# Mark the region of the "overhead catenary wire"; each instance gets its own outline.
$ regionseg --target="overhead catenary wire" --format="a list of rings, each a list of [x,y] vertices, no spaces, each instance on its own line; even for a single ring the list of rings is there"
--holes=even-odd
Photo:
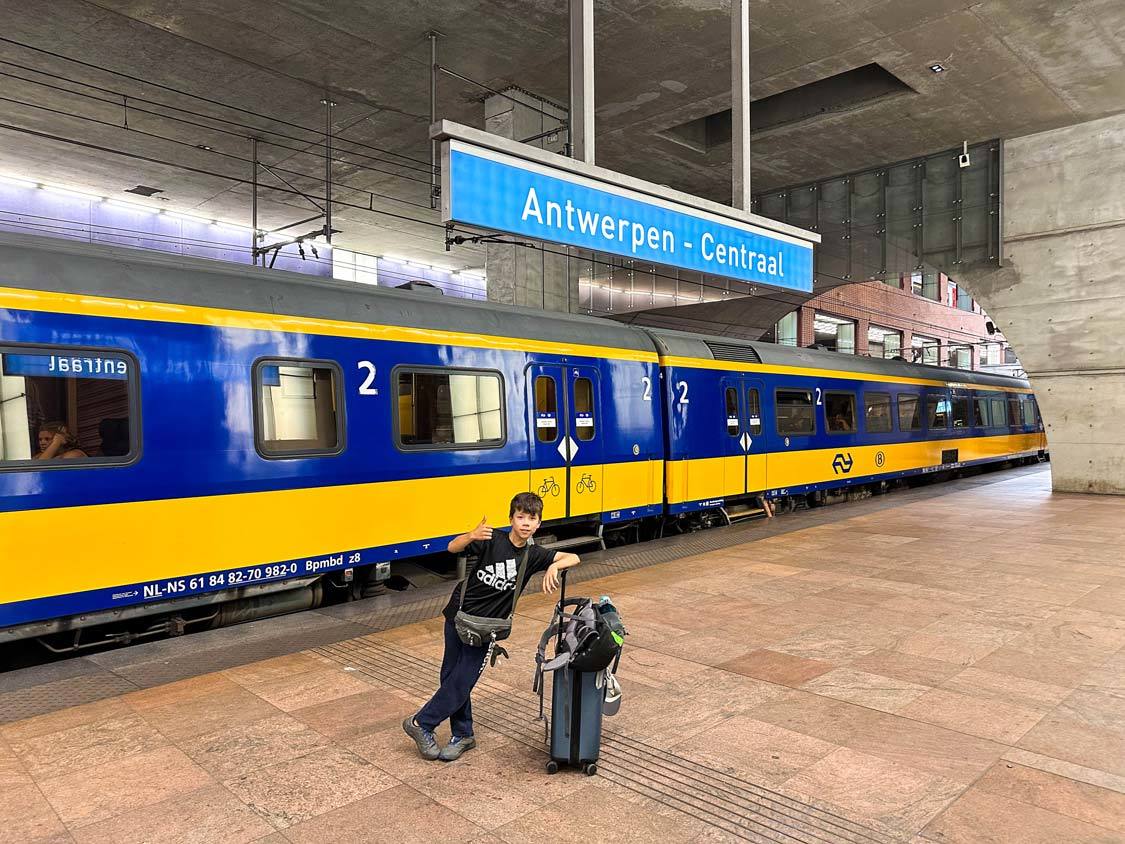
[[[131,127],[126,127],[115,123],[84,115],[73,114],[49,107],[0,95],[0,102],[7,102],[40,110],[50,113],[119,130],[192,149],[248,164],[256,163],[251,158],[211,148],[201,151],[199,145],[186,141]],[[336,186],[386,200],[429,210],[429,205],[382,193],[368,188],[337,181],[333,181]],[[257,165],[267,172],[275,172],[305,178],[316,178],[309,174],[272,164],[268,164],[258,161]],[[298,189],[289,184],[294,190]]]
[[[122,72],[9,38],[0,35],[0,43],[6,43],[78,65],[172,93],[283,125],[318,135],[324,135],[321,130],[231,104]],[[385,154],[401,158],[421,165],[429,171],[430,164],[420,159],[360,141],[344,138],[348,143]]]
[[[70,95],[121,108],[127,100],[127,111],[193,126],[207,131],[233,135],[245,140],[256,139],[261,144],[323,159],[323,153],[317,149],[325,144],[222,118],[155,101],[131,96],[100,86],[0,59],[0,65],[5,65],[117,97],[122,100],[104,98],[1,70],[0,75]],[[428,184],[428,180],[367,165],[344,158],[332,157],[333,162],[369,171]],[[198,118],[237,127],[239,131],[206,124],[138,107],[139,102]],[[424,169],[347,150],[339,150],[359,158],[416,172],[430,173],[428,166]],[[283,138],[306,146],[295,147],[265,138],[263,134]]]

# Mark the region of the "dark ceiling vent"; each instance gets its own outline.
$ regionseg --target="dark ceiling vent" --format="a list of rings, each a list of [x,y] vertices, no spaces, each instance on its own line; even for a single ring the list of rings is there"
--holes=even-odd
[[[734,361],[760,364],[762,362],[758,354],[752,347],[708,341],[704,341],[716,360]]]
[[[159,193],[163,193],[163,190],[154,187],[143,185],[139,185],[125,190],[125,192],[146,197],[151,197]]]
[[[886,97],[915,92],[911,87],[875,62],[751,102],[750,119],[752,134],[823,115],[849,110]],[[704,153],[731,141],[732,110],[727,109],[667,129],[660,133],[663,137]]]

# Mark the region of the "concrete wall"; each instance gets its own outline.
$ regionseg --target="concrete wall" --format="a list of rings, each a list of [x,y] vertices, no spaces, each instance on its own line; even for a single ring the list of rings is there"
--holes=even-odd
[[[565,251],[565,247],[548,244],[550,252],[507,243],[487,243],[486,251],[487,299],[492,302],[537,308],[559,312],[574,312],[578,305],[578,277],[580,261],[573,257],[568,263],[566,256],[555,253]]]
[[[962,281],[995,320],[1014,347],[1035,388],[1046,421],[1055,490],[1125,494],[1125,114],[1006,141],[1003,196],[1004,265],[1000,270],[957,273]]]

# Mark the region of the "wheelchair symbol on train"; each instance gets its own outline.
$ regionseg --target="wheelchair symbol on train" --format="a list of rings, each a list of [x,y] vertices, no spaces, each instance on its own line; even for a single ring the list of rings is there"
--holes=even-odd
[[[584,473],[579,480],[576,487],[576,492],[581,493],[585,491],[594,492],[598,486],[590,474]]]
[[[553,497],[558,497],[561,491],[560,487],[552,477],[548,477],[543,482],[538,490],[538,494],[542,499],[549,495]]]

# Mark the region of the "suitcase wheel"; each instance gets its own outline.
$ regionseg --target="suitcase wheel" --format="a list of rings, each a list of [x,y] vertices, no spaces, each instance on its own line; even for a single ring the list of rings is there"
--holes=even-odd
[[[596,763],[588,763],[582,767],[584,772],[587,776],[594,776],[597,772],[597,767]]]
[[[559,768],[558,763],[554,760],[549,760],[546,764],[546,772],[552,775],[558,772]]]

